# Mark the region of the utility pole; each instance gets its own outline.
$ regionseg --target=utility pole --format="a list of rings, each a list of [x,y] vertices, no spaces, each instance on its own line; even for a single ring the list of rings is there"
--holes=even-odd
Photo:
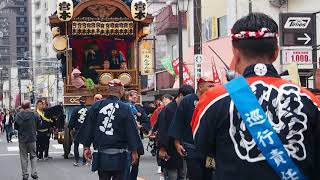
[[[19,67],[18,69],[18,73],[17,78],[18,76],[18,81],[19,95],[19,105],[23,104],[21,103],[22,101],[21,88],[21,76],[19,72]]]
[[[202,24],[201,7],[201,0],[194,0],[194,55],[202,55]],[[197,79],[194,79],[195,83],[195,88],[196,86],[197,82]],[[196,64],[194,61],[194,66],[196,66]],[[195,72],[194,72],[195,74],[197,73]],[[195,67],[194,69],[196,69]]]
[[[182,22],[182,11],[179,7],[179,3],[178,6],[178,36],[179,52],[179,86],[180,88],[183,84],[183,41],[182,37],[183,39],[182,33],[183,29]]]
[[[46,101],[50,102],[50,75],[48,72],[48,75],[47,78],[48,76],[47,83],[48,90],[47,93],[48,91],[47,96],[48,100]]]
[[[1,66],[0,69],[0,79],[1,77],[0,81],[1,93],[0,95],[1,99],[1,107],[3,110],[3,73],[2,72],[3,68]]]
[[[249,13],[252,13],[252,0],[249,0]]]
[[[12,86],[11,88],[12,82],[12,71],[11,73],[12,68],[11,63],[8,69],[9,70],[8,73],[9,89],[9,109],[11,109],[12,99]]]
[[[314,43],[312,51],[313,63],[313,88],[315,89],[320,88],[320,87],[317,87],[317,78],[316,74],[318,67],[318,63],[317,58],[318,60],[317,53],[317,49],[318,51],[317,46],[318,48],[317,39],[317,33],[315,33],[314,37],[315,35]],[[317,32],[317,14],[320,14],[320,11],[314,13],[313,14],[315,21],[314,30],[312,31]]]
[[[58,100],[59,94],[59,83],[60,77],[59,70],[60,64],[58,63],[56,63],[56,105],[60,104],[59,103],[59,98]]]

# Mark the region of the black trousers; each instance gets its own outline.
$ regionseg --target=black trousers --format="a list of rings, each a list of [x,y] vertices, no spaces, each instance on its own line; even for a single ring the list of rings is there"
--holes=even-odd
[[[12,136],[12,127],[7,126],[6,128],[5,126],[6,134],[6,138],[8,143],[11,142]]]
[[[199,158],[191,158],[186,160],[187,164],[187,175],[189,179],[190,180],[210,180],[212,179],[212,175],[213,171],[212,169],[208,169],[204,167],[205,162],[206,161]]]
[[[139,156],[136,164],[132,165],[131,169],[130,176],[131,179],[129,180],[137,180],[138,172],[139,172],[139,168],[140,154]]]
[[[99,179],[100,180],[111,180],[112,177],[112,180],[125,180],[123,176],[123,171],[98,171]]]
[[[39,132],[38,130],[37,139],[37,157],[40,159],[44,158],[42,157],[48,157],[49,146],[50,140],[50,134],[49,136],[48,132]],[[44,156],[43,155],[44,153]]]
[[[75,161],[78,163],[80,159],[79,150],[79,144],[80,146],[79,142],[75,141],[74,142],[74,151]],[[86,163],[86,160],[83,156],[82,161],[84,163]]]

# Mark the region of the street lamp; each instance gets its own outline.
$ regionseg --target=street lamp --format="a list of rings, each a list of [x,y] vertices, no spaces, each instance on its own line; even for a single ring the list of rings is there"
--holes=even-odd
[[[166,3],[167,6],[171,6],[172,12],[176,12],[172,14],[175,15],[179,14],[178,15],[178,38],[179,54],[179,58],[178,56],[179,62],[179,86],[180,88],[183,84],[183,35],[182,37],[183,29],[183,14],[185,17],[185,15],[188,10],[189,4],[189,0],[167,0]],[[177,11],[172,11],[175,10]],[[172,2],[173,1],[175,2]]]
[[[179,86],[180,88],[183,84],[183,34],[182,36],[183,30],[183,16],[187,11],[188,10],[188,6],[189,0],[177,0],[176,3],[171,3],[172,6],[173,4],[177,5],[178,17],[178,37],[179,55]]]
[[[3,110],[3,77],[2,72],[3,68],[1,66],[0,69],[0,80],[1,94],[1,107]]]

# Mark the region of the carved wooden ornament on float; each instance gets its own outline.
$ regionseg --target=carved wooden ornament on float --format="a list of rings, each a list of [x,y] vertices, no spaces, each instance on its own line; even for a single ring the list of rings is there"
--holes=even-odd
[[[145,20],[147,16],[147,11],[148,13],[147,8],[148,10],[147,5],[147,1],[145,0],[133,0],[131,4],[131,12],[132,16],[135,21],[141,21]]]
[[[58,0],[57,3],[57,16],[59,19],[60,20],[66,22],[66,21],[70,21],[72,19],[73,13],[73,4],[72,0]]]

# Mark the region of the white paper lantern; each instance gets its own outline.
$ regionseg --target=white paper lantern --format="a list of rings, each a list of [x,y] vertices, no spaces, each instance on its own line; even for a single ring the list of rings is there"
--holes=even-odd
[[[135,21],[142,21],[146,19],[148,10],[146,9],[148,9],[147,5],[147,1],[145,0],[133,0],[131,3],[131,12],[132,16]]]
[[[57,17],[62,21],[70,21],[72,19],[73,13],[73,4],[72,0],[58,0],[57,3]]]

